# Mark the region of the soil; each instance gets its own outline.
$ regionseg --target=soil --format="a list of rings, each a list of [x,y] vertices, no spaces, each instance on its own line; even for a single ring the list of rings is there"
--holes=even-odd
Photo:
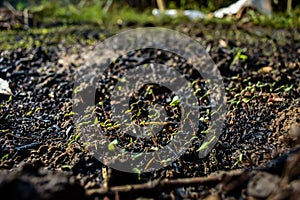
[[[27,48],[18,48],[10,50],[0,49],[0,78],[7,80],[13,93],[12,98],[3,94],[0,98],[0,170],[0,191],[9,199],[131,199],[136,198],[169,199],[297,199],[300,194],[299,186],[300,182],[300,148],[299,144],[300,138],[299,118],[300,110],[300,29],[274,29],[248,25],[244,26],[212,24],[203,25],[191,22],[170,27],[188,35],[198,41],[207,51],[217,66],[222,76],[226,91],[227,108],[224,130],[216,145],[209,155],[203,159],[199,159],[197,149],[199,144],[195,143],[178,159],[168,166],[156,171],[142,174],[124,173],[107,167],[89,153],[84,143],[77,134],[72,109],[73,85],[77,70],[89,59],[87,52],[95,47],[94,41],[122,30],[113,29],[110,31],[90,26],[71,28],[78,31],[66,31],[65,37],[73,38],[75,42],[66,44],[64,40],[53,41],[49,42],[48,37],[56,37],[54,32],[49,35],[30,35],[15,33],[14,37],[27,41],[29,37],[39,42]],[[156,95],[170,95],[168,91],[157,89]],[[147,100],[143,108],[153,100],[144,93],[140,92]],[[131,53],[120,59],[121,62],[131,57],[135,55]],[[138,151],[143,145],[134,145],[133,151]],[[123,143],[132,143],[129,138],[123,137]],[[152,143],[148,141],[144,145],[151,147]],[[145,118],[147,113],[145,108],[143,115]],[[163,138],[154,142],[164,142]],[[100,112],[99,121],[103,120]],[[168,137],[169,133],[160,136]],[[173,59],[166,55],[165,59]],[[172,118],[171,110],[168,117]],[[137,101],[137,96],[131,102]],[[164,98],[160,103],[164,105]]]

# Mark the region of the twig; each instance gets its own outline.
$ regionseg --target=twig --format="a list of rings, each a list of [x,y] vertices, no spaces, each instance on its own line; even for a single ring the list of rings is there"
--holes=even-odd
[[[23,12],[24,20],[24,24],[26,29],[29,28],[29,13],[28,9],[25,9]]]
[[[292,4],[292,0],[287,0],[287,14],[291,14]]]
[[[90,189],[86,191],[87,196],[94,196],[113,195],[117,193],[119,194],[134,193],[136,196],[140,193],[145,193],[145,192],[153,194],[155,192],[174,188],[179,187],[196,185],[203,184],[209,185],[212,184],[214,185],[218,183],[222,180],[224,176],[222,175],[218,175],[220,176],[197,177],[189,178],[183,178],[171,180],[166,179],[162,180],[156,180],[141,184],[126,185],[107,188]]]
[[[105,5],[103,9],[103,13],[106,14],[110,8],[113,2],[113,0],[107,0]]]
[[[3,4],[4,6],[14,14],[17,15],[17,11],[15,9],[8,1],[4,1]]]
[[[164,0],[156,0],[158,7],[161,12],[164,12],[165,11]]]

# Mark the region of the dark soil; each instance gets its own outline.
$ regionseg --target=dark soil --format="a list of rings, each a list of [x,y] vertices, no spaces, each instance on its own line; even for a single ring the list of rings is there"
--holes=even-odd
[[[88,59],[87,52],[95,47],[81,41],[99,41],[99,30],[88,26],[78,32],[66,32],[65,37],[74,38],[74,43],[67,44],[63,41],[47,43],[47,35],[41,39],[39,35],[30,36],[16,33],[17,38],[34,38],[38,43],[26,49],[0,50],[0,78],[7,80],[13,93],[12,99],[2,94],[0,109],[0,166],[1,170],[0,181],[0,191],[9,199],[93,199],[102,198],[129,199],[143,197],[158,199],[284,199],[297,199],[300,194],[299,186],[300,182],[299,118],[300,108],[300,29],[272,29],[259,27],[209,24],[205,26],[198,23],[190,23],[171,27],[188,35],[200,42],[210,55],[220,71],[226,88],[227,110],[224,130],[216,146],[206,158],[199,160],[196,143],[190,147],[185,154],[169,166],[151,173],[140,174],[129,174],[109,169],[87,152],[84,142],[76,134],[72,110],[73,84],[76,70]],[[170,95],[166,90],[155,95]],[[149,96],[144,106],[153,100]],[[127,144],[131,141],[124,137],[123,142]],[[143,113],[145,118],[147,114],[146,108]],[[143,147],[136,145],[137,150]],[[106,32],[102,35],[111,35]],[[148,146],[153,144],[145,142]],[[145,183],[152,180],[151,184]]]

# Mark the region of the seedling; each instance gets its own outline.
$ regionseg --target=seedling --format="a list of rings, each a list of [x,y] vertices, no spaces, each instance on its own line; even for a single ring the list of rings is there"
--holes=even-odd
[[[70,165],[64,165],[60,167],[64,170],[71,170],[72,168],[72,166]]]
[[[172,100],[169,105],[173,107],[178,106],[180,102],[180,101],[178,96],[174,96]]]
[[[1,162],[2,162],[8,158],[9,157],[9,153],[5,154],[3,157],[2,155]]]
[[[242,53],[246,52],[247,49],[243,48],[244,49],[238,49],[240,48],[237,49],[236,48],[237,52],[230,65],[231,66],[235,64],[236,64],[237,61],[242,60],[240,61],[245,61],[248,57],[248,56]]]
[[[243,154],[240,154],[238,159],[231,168],[232,169],[235,167],[240,163],[242,163],[243,158]]]
[[[71,112],[65,114],[64,117],[74,116],[73,115],[75,114],[72,110]]]
[[[108,144],[108,150],[110,151],[114,151],[116,145],[118,145],[118,140],[116,139],[114,140]]]
[[[203,150],[209,147],[209,146],[216,138],[214,135],[208,142],[204,142],[196,152],[202,151]]]
[[[138,180],[142,179],[141,178],[141,171],[137,168],[133,168],[132,170],[133,172],[138,174]]]
[[[8,100],[7,100],[5,104],[0,104],[0,108],[5,107],[9,106],[8,105],[12,100],[12,96],[10,96]]]

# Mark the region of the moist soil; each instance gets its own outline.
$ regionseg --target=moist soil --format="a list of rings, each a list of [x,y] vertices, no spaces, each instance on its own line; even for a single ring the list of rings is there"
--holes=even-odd
[[[8,199],[144,199],[285,199],[297,199],[300,195],[300,145],[300,123],[299,119],[300,107],[300,38],[299,29],[275,29],[250,25],[228,25],[195,23],[191,22],[168,27],[186,34],[200,43],[208,53],[220,71],[224,83],[226,95],[226,115],[223,131],[217,143],[209,155],[201,160],[198,155],[199,142],[194,142],[181,157],[162,169],[147,173],[125,173],[109,168],[96,159],[88,150],[76,128],[72,106],[73,86],[77,71],[90,59],[88,52],[94,49],[97,41],[128,28],[110,30],[91,26],[75,26],[44,34],[26,34],[26,32],[17,32],[9,36],[25,43],[34,43],[24,48],[13,48],[9,50],[0,48],[0,78],[7,80],[13,93],[11,97],[4,95],[0,96],[0,170],[0,192]],[[131,104],[143,99],[140,118],[133,118],[140,126],[142,120],[147,120],[147,108],[151,102],[159,103],[166,107],[167,97],[173,98],[169,91],[153,84],[151,88],[157,102],[145,92],[139,92],[131,100]],[[144,55],[139,52],[131,52],[121,57],[109,67],[112,72],[119,63],[133,67],[138,60],[147,62],[152,59],[165,63],[171,60],[176,63],[172,54],[158,56],[153,52],[148,50]],[[135,144],[126,134],[123,138],[109,132],[110,141],[117,139],[131,151],[143,151],[144,147],[150,148],[156,143],[164,143],[176,126],[170,126],[168,133],[159,135],[158,139]],[[104,99],[104,112],[99,112],[98,118],[100,122],[108,119],[102,116],[110,113],[109,102],[105,95],[106,89],[98,90],[98,95]],[[175,119],[180,113],[174,113],[174,106],[167,111],[168,118]],[[133,107],[133,112],[137,112],[139,108]],[[201,132],[196,134],[201,140]]]

